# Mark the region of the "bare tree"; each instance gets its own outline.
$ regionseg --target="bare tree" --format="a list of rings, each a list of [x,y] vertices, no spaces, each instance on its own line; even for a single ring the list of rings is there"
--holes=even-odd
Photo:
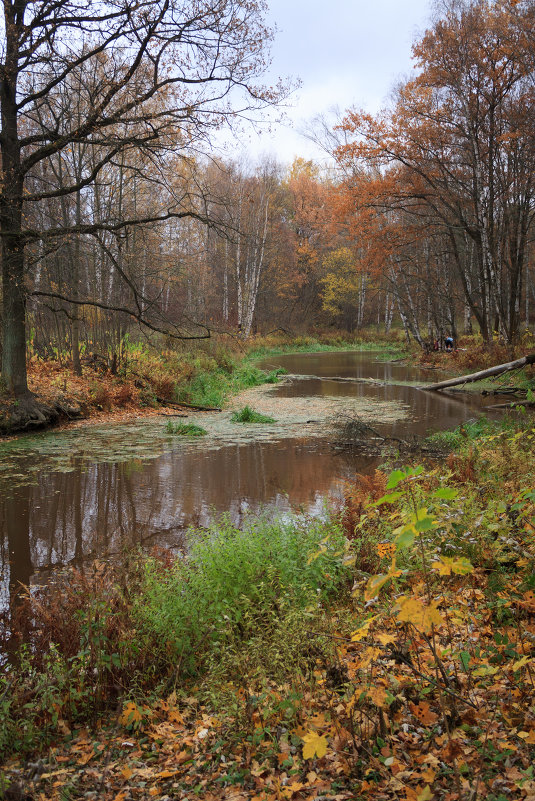
[[[41,413],[28,391],[26,374],[25,327],[28,276],[25,250],[30,243],[43,242],[46,250],[64,237],[116,233],[133,224],[149,224],[172,218],[194,217],[205,219],[201,193],[168,190],[146,215],[109,220],[75,218],[44,230],[29,226],[26,221],[37,217],[26,210],[51,199],[74,195],[94,185],[102,171],[121,156],[135,170],[137,154],[143,149],[156,171],[164,172],[167,155],[176,150],[187,160],[202,150],[212,130],[234,116],[279,101],[283,89],[265,89],[254,84],[264,68],[265,43],[272,38],[263,21],[265,0],[126,0],[120,4],[107,0],[5,0],[0,69],[2,188],[0,196],[0,232],[2,243],[3,313],[2,379],[31,416]],[[51,186],[46,180],[38,181],[40,164],[81,144],[92,149],[92,157],[59,186]],[[69,95],[76,90],[86,92],[89,100],[85,117],[69,113]],[[139,316],[139,309],[128,307],[124,310]]]

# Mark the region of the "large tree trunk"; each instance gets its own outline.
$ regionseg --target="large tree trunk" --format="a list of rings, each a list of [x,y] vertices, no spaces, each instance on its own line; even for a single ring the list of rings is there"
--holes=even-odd
[[[434,391],[477,381],[489,377],[494,376],[535,363],[535,353],[514,361],[496,366],[471,374],[447,380],[433,384],[419,387],[418,389]]]
[[[8,226],[2,224],[2,275],[3,297],[3,340],[2,363],[2,379],[7,389],[17,397],[28,395],[26,365],[25,306],[24,268],[23,246],[19,236],[14,234],[10,237],[6,230]]]
[[[24,242],[21,234],[23,181],[21,170],[21,157],[17,118],[18,41],[17,36],[17,23],[22,22],[21,9],[12,4],[5,2],[4,7],[5,37],[5,64],[1,73],[0,88],[1,120],[2,125],[1,150],[3,181],[0,199],[0,232],[2,239],[3,336],[2,367],[2,379],[7,389],[19,398],[28,394],[26,363],[25,308],[26,304],[24,280]]]

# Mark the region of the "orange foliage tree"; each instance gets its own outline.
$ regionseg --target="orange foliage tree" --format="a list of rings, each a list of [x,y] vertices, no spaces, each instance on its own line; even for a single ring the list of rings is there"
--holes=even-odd
[[[408,298],[420,323],[424,312],[432,319],[437,290],[446,290],[450,312],[463,301],[477,321],[484,338],[489,341],[495,328],[508,343],[519,334],[521,297],[530,278],[529,242],[535,208],[535,132],[530,118],[535,94],[532,82],[535,18],[532,4],[503,2],[450,0],[443,8],[443,14],[412,48],[419,74],[399,87],[393,109],[374,116],[350,110],[342,125],[350,141],[338,149],[337,158],[351,176],[345,183],[357,209],[374,209],[375,236],[384,249],[383,272],[397,288],[398,295]],[[424,301],[401,284],[416,277],[421,286]]]

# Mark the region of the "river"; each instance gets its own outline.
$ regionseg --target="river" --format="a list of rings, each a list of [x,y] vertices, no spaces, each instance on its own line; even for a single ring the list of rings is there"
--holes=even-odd
[[[353,406],[384,433],[404,436],[453,427],[480,413],[483,403],[479,395],[427,393],[417,389],[416,384],[435,380],[435,374],[400,364],[377,361],[378,354],[367,352],[327,352],[278,356],[263,361],[261,368],[284,367],[291,376],[279,384],[250,391],[244,399],[268,406],[278,420],[275,426],[242,426],[230,423],[230,414],[192,416],[210,431],[201,441],[168,436],[165,418],[145,420],[119,426],[87,426],[70,431],[27,436],[0,446],[0,606],[5,606],[10,593],[21,584],[44,582],[56,568],[122,552],[134,546],[181,548],[187,527],[208,525],[215,515],[226,513],[237,525],[249,511],[321,513],[327,503],[341,500],[345,481],[378,465],[378,458],[334,449],[322,417]]]

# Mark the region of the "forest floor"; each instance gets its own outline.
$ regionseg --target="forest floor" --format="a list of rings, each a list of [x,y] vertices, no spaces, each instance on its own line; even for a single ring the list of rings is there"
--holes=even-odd
[[[295,801],[363,799],[375,801],[533,801],[535,797],[535,430],[528,416],[521,423],[493,424],[459,437],[456,448],[442,464],[389,466],[348,486],[344,513],[323,522],[252,523],[246,533],[228,528],[211,532],[198,553],[176,563],[164,555],[124,577],[97,564],[91,577],[70,573],[67,582],[28,600],[32,650],[25,652],[0,689],[0,742],[6,754],[0,774],[0,796],[10,801],[138,800]]]

